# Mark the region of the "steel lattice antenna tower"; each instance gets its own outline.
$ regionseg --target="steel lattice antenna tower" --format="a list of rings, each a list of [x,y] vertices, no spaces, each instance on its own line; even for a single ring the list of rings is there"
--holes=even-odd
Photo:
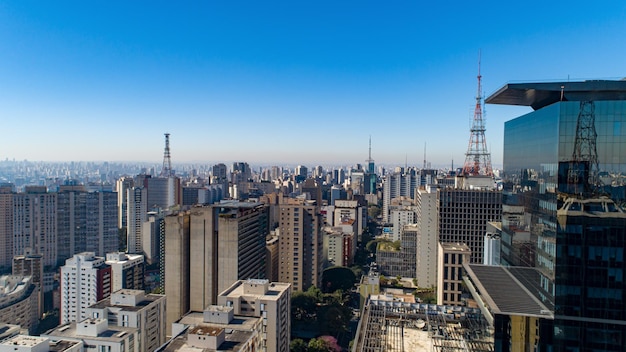
[[[578,185],[580,181],[583,181],[584,191],[589,192],[595,192],[598,185],[597,177],[599,172],[597,149],[596,145],[597,135],[595,127],[595,106],[593,101],[581,101],[579,114],[577,120],[574,148],[572,155],[572,159],[568,173],[568,183]],[[583,164],[587,164],[588,173],[580,169]],[[580,176],[587,177],[585,180],[580,180]],[[576,190],[577,194],[582,190]]]
[[[486,130],[482,112],[482,97],[481,93],[482,89],[481,83],[480,62],[480,54],[479,52],[478,71],[478,88],[476,98],[476,103],[468,148],[466,154],[466,159],[463,168],[462,175],[480,175],[493,176],[490,154],[487,148],[485,136],[485,130]]]
[[[165,133],[165,145],[164,154],[163,165],[160,176],[165,177],[170,177],[172,173],[171,159],[169,142],[169,138],[170,134],[169,133]]]

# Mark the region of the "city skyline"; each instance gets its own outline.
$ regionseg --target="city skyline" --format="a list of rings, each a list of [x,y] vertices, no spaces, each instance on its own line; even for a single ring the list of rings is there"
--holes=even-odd
[[[361,164],[367,159],[368,137],[372,137],[372,157],[378,165],[422,165],[426,146],[426,159],[435,167],[464,164],[475,100],[478,51],[482,51],[483,92],[486,97],[507,82],[523,79],[564,80],[615,78],[623,72],[622,58],[626,51],[613,40],[625,34],[626,4],[615,1],[602,4],[570,3],[567,7],[539,2],[506,7],[485,1],[481,8],[471,4],[406,4],[381,7],[376,3],[255,4],[181,4],[153,3],[148,7],[137,4],[34,3],[23,2],[0,5],[0,63],[0,110],[7,128],[0,142],[0,159],[43,161],[142,161],[159,163],[163,156],[163,133],[170,132],[173,163],[243,160],[254,164]],[[494,166],[502,165],[503,122],[530,111],[528,107],[486,106],[486,138]]]

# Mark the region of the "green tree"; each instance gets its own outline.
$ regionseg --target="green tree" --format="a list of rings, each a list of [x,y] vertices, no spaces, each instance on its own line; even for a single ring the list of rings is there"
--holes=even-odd
[[[379,216],[381,211],[379,207],[375,205],[372,205],[368,207],[368,214],[369,218],[374,219],[375,219]]]
[[[346,291],[353,287],[357,280],[357,279],[354,273],[350,268],[341,266],[337,266],[328,268],[323,271],[322,281],[322,285],[324,292],[333,292],[337,290],[341,290]]]
[[[343,332],[347,331],[348,325],[352,316],[352,312],[350,308],[337,303],[326,305],[327,306],[320,307],[318,321],[323,324],[321,327],[323,332],[330,334],[336,334],[339,332]],[[320,320],[323,319],[323,322]]]
[[[325,341],[320,339],[311,339],[308,344],[307,352],[328,352],[329,350],[327,345]]]
[[[367,241],[366,247],[365,245],[367,251],[371,253],[376,253],[378,242],[377,240],[372,240],[368,242]]]
[[[295,292],[292,296],[291,300],[292,312],[292,319],[298,321],[310,321],[314,319],[316,313],[317,305],[318,301],[316,297],[305,292]]]
[[[350,268],[353,272],[355,276],[357,279],[361,277],[363,274],[363,270],[360,266],[356,265]]]
[[[301,339],[295,339],[291,341],[290,346],[290,351],[293,352],[307,352],[308,350],[306,342],[305,342]]]

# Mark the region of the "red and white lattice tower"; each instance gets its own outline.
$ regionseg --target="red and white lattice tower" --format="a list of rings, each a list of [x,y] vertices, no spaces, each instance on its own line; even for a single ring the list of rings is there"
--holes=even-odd
[[[493,176],[490,154],[487,148],[485,136],[485,123],[483,119],[482,108],[482,97],[481,93],[482,89],[481,84],[480,63],[480,56],[479,54],[478,73],[478,89],[476,97],[476,103],[473,120],[471,128],[470,138],[462,173],[464,175],[474,175]]]

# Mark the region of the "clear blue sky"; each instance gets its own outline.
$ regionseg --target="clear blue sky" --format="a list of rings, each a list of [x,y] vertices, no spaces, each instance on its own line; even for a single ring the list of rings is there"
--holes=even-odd
[[[372,156],[376,163],[421,165],[426,142],[428,160],[435,165],[462,164],[469,139],[469,127],[476,91],[477,55],[482,50],[483,92],[488,95],[509,81],[626,77],[626,2],[622,1],[458,1],[426,2],[408,1],[288,1],[283,2],[253,1],[134,2],[125,1],[1,1],[0,6],[0,159],[61,160],[162,161],[163,132],[170,132],[173,162],[245,160],[251,163],[354,164],[367,159],[368,137],[372,136]],[[487,139],[495,166],[501,164],[503,123],[530,109],[487,105]]]

